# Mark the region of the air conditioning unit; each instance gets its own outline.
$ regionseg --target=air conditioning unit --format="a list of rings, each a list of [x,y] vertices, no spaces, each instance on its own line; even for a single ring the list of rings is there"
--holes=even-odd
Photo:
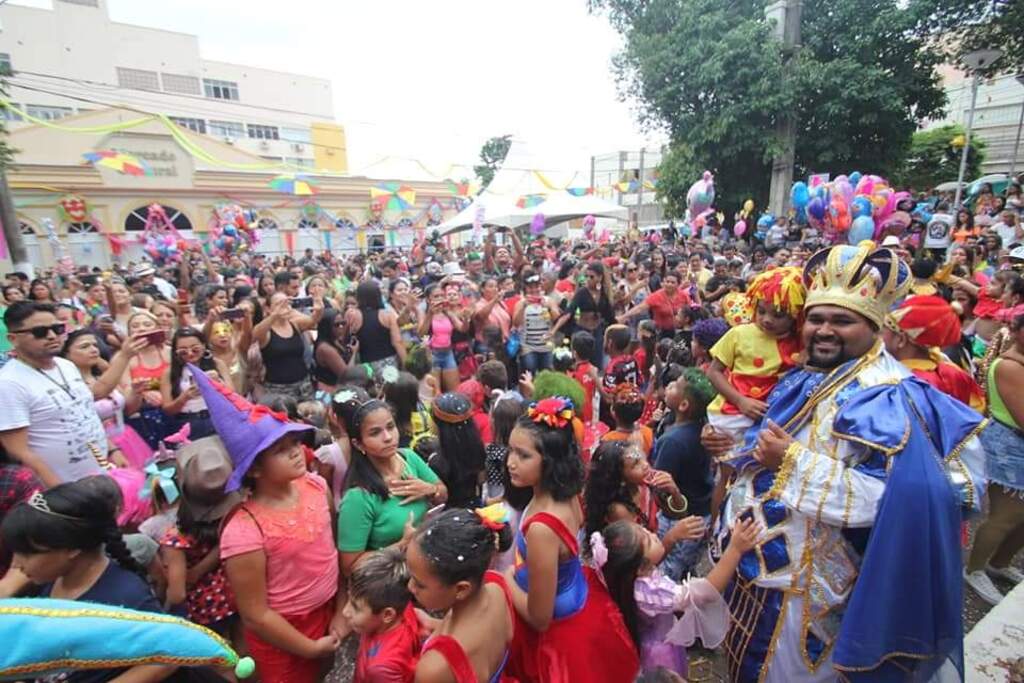
[[[295,143],[291,145],[294,152],[301,153],[304,151],[304,147],[301,143]]]
[[[268,150],[270,147],[269,143],[265,140],[261,140],[259,144],[259,148],[262,150]]]
[[[229,145],[231,145],[235,144],[235,138],[234,138],[230,136],[226,136],[224,137],[223,138],[223,142]]]

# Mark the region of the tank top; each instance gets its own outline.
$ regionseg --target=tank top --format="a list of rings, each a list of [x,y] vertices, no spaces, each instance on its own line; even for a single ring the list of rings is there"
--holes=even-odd
[[[450,318],[444,314],[433,315],[431,322],[431,329],[430,348],[433,350],[448,350],[452,345],[452,334],[454,330],[454,326]]]
[[[988,399],[991,416],[996,420],[1004,425],[1020,430],[1022,428],[1016,422],[1000,396],[996,382],[995,374],[996,366],[1006,359],[997,358],[989,366],[987,379]]]
[[[381,324],[379,317],[380,311],[376,309],[360,308],[363,320],[359,330],[356,334],[359,342],[359,351],[362,362],[372,363],[396,355],[396,351],[391,342],[390,331]]]
[[[142,379],[146,379],[151,380],[147,390],[159,390],[162,376],[169,366],[169,362],[162,359],[160,363],[156,366],[144,366],[140,358],[138,363],[134,363],[130,366],[129,371],[130,376],[133,382]]]
[[[320,345],[330,343],[325,340],[317,340],[314,345],[314,375],[316,380],[324,385],[333,386],[337,385],[339,381],[338,376],[333,372],[329,366],[320,363],[317,359],[316,352]]]
[[[305,362],[305,348],[301,333],[291,324],[292,334],[289,338],[278,335],[272,328],[270,332],[270,339],[267,345],[261,349],[261,353],[265,369],[265,381],[274,384],[292,384],[302,381],[308,374]]]
[[[544,338],[551,328],[551,315],[547,307],[543,304],[527,303],[524,312],[524,333],[522,341],[522,348],[524,353],[535,352],[543,352],[551,350]]]

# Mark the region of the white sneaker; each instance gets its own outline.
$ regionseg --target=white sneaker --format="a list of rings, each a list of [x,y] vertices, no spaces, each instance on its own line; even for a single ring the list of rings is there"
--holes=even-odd
[[[964,574],[964,578],[968,586],[972,588],[978,596],[993,606],[998,604],[1004,596],[992,582],[988,575],[982,570],[967,573],[966,568]]]
[[[1024,582],[1024,572],[1012,566],[1008,566],[1004,568],[996,568],[988,565],[985,570],[989,575],[1006,580],[1014,584],[1018,584]]]

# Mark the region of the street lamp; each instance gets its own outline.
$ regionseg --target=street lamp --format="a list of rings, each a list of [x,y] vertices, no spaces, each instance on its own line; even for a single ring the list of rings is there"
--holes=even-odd
[[[998,49],[982,49],[965,54],[962,59],[963,63],[973,72],[971,90],[971,99],[965,133],[965,142],[962,152],[953,207],[957,210],[961,207],[961,196],[970,144],[978,88],[980,77],[980,71],[985,67],[990,65],[1002,56],[1002,51]]]
[[[1021,108],[1021,113],[1017,131],[1013,154],[1011,160],[1009,175],[1010,179],[1013,178],[1016,168],[1016,164],[1021,138],[1022,127],[1024,129],[1024,101],[1022,101]],[[1024,86],[1024,72],[1015,77],[1018,83]]]

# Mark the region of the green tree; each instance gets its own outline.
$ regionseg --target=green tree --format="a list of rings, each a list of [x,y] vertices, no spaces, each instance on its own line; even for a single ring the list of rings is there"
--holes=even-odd
[[[481,183],[482,187],[486,188],[493,179],[494,175],[505,159],[511,146],[511,135],[493,137],[486,141],[480,151],[481,164],[474,166],[474,171]]]
[[[708,168],[716,175],[717,205],[728,213],[749,197],[760,207],[767,202],[771,160],[781,147],[774,128],[781,115],[791,112],[797,116],[796,177],[818,172],[891,174],[902,162],[918,123],[941,114],[946,100],[935,68],[945,57],[930,37],[956,12],[943,10],[966,0],[804,0],[801,47],[787,56],[764,15],[766,0],[590,0],[591,10],[604,13],[624,38],[624,48],[613,61],[621,95],[637,103],[642,126],[666,130],[670,143],[660,171],[658,190],[671,215],[681,215],[688,187]]]
[[[908,187],[918,190],[926,190],[944,182],[956,180],[963,149],[964,129],[959,125],[948,125],[914,133],[906,159],[892,178],[895,185],[901,187]],[[968,153],[965,177],[969,180],[981,176],[981,165],[985,157],[985,142],[975,137],[972,141]]]
[[[991,2],[967,2],[955,12],[955,28],[946,44],[951,46],[950,54],[958,62],[964,54],[973,50],[985,48],[997,48],[1003,51],[1003,55],[983,71],[984,75],[991,76],[1000,73],[1024,73],[1024,0],[991,0]]]

